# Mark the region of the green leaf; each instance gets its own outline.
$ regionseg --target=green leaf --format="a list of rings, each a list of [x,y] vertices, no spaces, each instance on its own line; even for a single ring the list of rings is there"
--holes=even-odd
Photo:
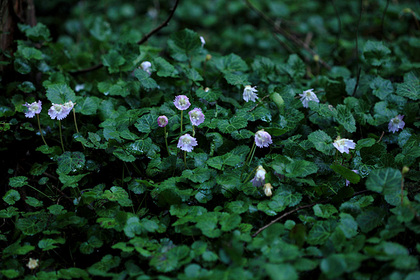
[[[223,133],[231,133],[242,128],[245,128],[247,125],[247,121],[244,119],[240,117],[234,116],[229,121],[227,120],[221,120],[218,122],[218,126],[219,130]]]
[[[0,270],[1,275],[3,275],[8,278],[10,279],[17,278],[20,274],[18,270],[12,269],[4,269]]]
[[[89,96],[87,97],[79,98],[76,105],[76,109],[77,113],[80,113],[84,115],[95,115],[99,106],[101,99],[97,97],[93,96]]]
[[[11,189],[3,196],[3,200],[10,205],[16,204],[14,203],[18,201],[19,201],[21,197],[18,191]]]
[[[388,48],[381,42],[371,41],[367,41],[364,46],[363,51],[363,55],[368,63],[373,66],[380,66],[385,63],[389,60],[389,56],[391,52],[389,48]]]
[[[28,178],[24,176],[18,176],[14,177],[11,177],[9,180],[9,186],[14,187],[22,187],[28,184],[27,181]]]
[[[197,168],[193,170],[188,169],[183,171],[182,173],[182,177],[187,178],[193,182],[196,183],[203,183],[208,180],[213,176],[215,175],[213,171],[211,169],[205,168]]]
[[[383,221],[384,216],[385,218],[385,213],[383,209],[376,207],[370,207],[370,208],[364,211],[360,214],[357,217],[357,222],[362,232],[366,233],[374,229],[379,226]]]
[[[379,76],[378,76],[370,82],[370,87],[373,91],[371,92],[380,99],[385,101],[387,97],[394,92],[394,88],[392,84],[389,80],[386,80]]]
[[[411,72],[404,75],[404,83],[398,84],[396,92],[398,95],[409,98],[409,99],[416,100],[420,99],[420,81],[418,77],[414,72]]]
[[[235,166],[239,164],[242,160],[242,158],[240,156],[232,154],[233,153],[226,153],[225,155],[213,157],[207,160],[207,164],[212,167],[219,170],[223,170],[223,166],[226,165],[234,167]]]
[[[44,251],[46,251],[57,248],[59,247],[54,244],[63,244],[65,243],[65,239],[63,238],[52,239],[50,238],[45,238],[47,239],[43,239],[38,242],[38,247]]]
[[[102,62],[104,66],[108,67],[109,74],[110,73],[116,73],[120,71],[119,66],[122,66],[125,62],[125,60],[116,50],[112,49],[107,54],[102,56]]]
[[[107,199],[111,201],[115,201],[122,206],[126,207],[132,205],[132,202],[129,198],[127,191],[120,187],[113,186],[110,190],[106,190],[103,195],[103,198]]]
[[[227,231],[231,231],[237,227],[238,227],[241,221],[241,216],[236,214],[229,214],[223,213],[227,215],[222,215],[221,219],[220,220],[221,230],[226,232]]]
[[[358,141],[357,140],[356,150],[359,150],[365,147],[369,147],[373,146],[376,142],[375,139],[371,138],[364,138],[366,139],[362,139]]]
[[[63,104],[69,101],[76,102],[76,96],[73,90],[66,84],[52,84],[47,86],[47,90],[46,95],[49,101],[53,103],[59,104]]]
[[[136,157],[129,152],[122,148],[118,148],[113,151],[113,155],[114,155],[119,159],[125,162],[134,162],[136,159]]]
[[[358,229],[358,225],[352,215],[345,213],[340,213],[340,223],[338,227],[341,229],[346,238],[352,238],[358,234],[357,227]]]
[[[383,169],[375,170],[371,172],[366,182],[366,188],[372,191],[385,194],[394,194],[400,192],[402,176],[400,171],[392,168],[385,168]]]
[[[299,279],[298,275],[293,265],[284,263],[277,264],[273,264],[269,263],[264,265],[267,272],[271,279],[276,280],[295,280]]]
[[[124,227],[124,233],[125,233],[127,237],[132,238],[136,236],[136,235],[140,235],[142,231],[142,226],[141,226],[139,218],[134,216],[127,219],[126,224]]]
[[[321,130],[318,130],[308,135],[308,140],[313,143],[316,149],[321,152],[327,155],[329,155],[333,154],[333,150],[332,139],[328,134]]]
[[[232,53],[226,56],[224,56],[220,58],[215,58],[213,59],[215,64],[218,69],[219,70],[224,73],[231,72],[238,72],[247,71],[248,67],[246,63],[242,58],[237,55]]]
[[[299,177],[305,177],[318,171],[318,167],[315,163],[303,160],[293,160],[292,162],[286,165],[285,175],[292,178]]]
[[[89,279],[89,274],[84,270],[80,268],[72,267],[71,268],[65,269],[60,269],[58,272],[58,277],[61,279]]]
[[[209,212],[204,214],[200,216],[196,225],[197,228],[201,230],[204,235],[211,238],[215,238],[220,237],[221,233],[220,229],[217,228],[217,224],[218,218],[217,213],[213,212]]]
[[[43,206],[43,202],[38,200],[38,199],[35,198],[30,196],[27,196],[26,200],[25,201],[27,204],[33,207],[39,207]]]
[[[195,81],[193,82],[203,81],[203,77],[193,68],[189,69],[189,68],[185,70],[186,77],[190,80]]]
[[[343,126],[348,132],[352,133],[356,131],[356,123],[352,113],[351,112],[345,105],[339,104],[336,108],[336,119],[339,124],[343,125]]]
[[[235,86],[238,85],[245,85],[249,84],[248,79],[248,75],[244,74],[239,74],[230,72],[226,72],[225,74],[224,72],[224,77],[228,83]]]
[[[196,94],[198,97],[203,99],[207,101],[208,102],[213,102],[218,100],[218,99],[222,94],[220,90],[214,89],[208,89],[207,91],[202,88],[198,88],[200,89],[197,89]]]
[[[289,75],[292,79],[297,80],[302,79],[306,72],[306,67],[304,62],[295,54],[293,54],[289,56],[287,63],[284,67],[284,69]]]
[[[347,180],[354,184],[357,184],[360,180],[360,176],[353,171],[344,167],[344,166],[337,164],[333,164],[329,167],[332,169],[338,174],[340,175]]]
[[[201,46],[201,42],[199,37],[197,33],[189,29],[184,29],[184,30],[173,33],[168,41],[168,45],[171,51],[172,57],[179,61],[186,61],[199,50]]]
[[[134,76],[139,80],[142,86],[143,87],[147,89],[153,89],[158,87],[158,86],[155,80],[151,78],[149,74],[141,69],[136,69],[134,72]]]
[[[319,217],[324,218],[328,218],[332,216],[339,211],[332,205],[328,204],[324,205],[320,204],[317,204],[313,206],[314,214]]]
[[[129,145],[129,146],[128,150],[132,153],[136,155],[141,155],[145,154],[148,158],[155,158],[157,154],[160,150],[160,148],[152,142],[151,138],[147,138],[144,140],[137,140]]]
[[[22,45],[19,45],[18,48],[16,55],[23,57],[25,59],[30,60],[32,59],[37,60],[41,60],[43,57],[43,55],[41,51],[35,48]]]
[[[139,132],[145,133],[149,133],[152,131],[158,129],[157,116],[153,114],[148,114],[139,118],[134,126],[138,129]]]
[[[329,237],[333,232],[335,230],[336,222],[331,220],[326,220],[328,221],[317,221],[311,229],[308,234],[307,242],[311,245],[320,245],[324,243]]]
[[[168,62],[163,58],[162,57],[158,57],[153,60],[153,64],[157,69],[157,75],[161,77],[176,77],[178,76],[178,72],[173,65]]]
[[[62,189],[63,189],[67,187],[75,188],[77,187],[79,182],[83,177],[87,175],[88,174],[81,174],[73,176],[68,175],[59,173],[59,179],[62,184],[63,184]]]
[[[68,174],[71,172],[76,172],[82,170],[86,162],[84,154],[80,152],[69,152],[67,151],[57,158],[58,167],[57,172],[64,174]]]
[[[94,17],[95,20],[90,24],[89,29],[90,34],[97,40],[102,42],[107,40],[111,36],[112,32],[110,24],[101,17]]]

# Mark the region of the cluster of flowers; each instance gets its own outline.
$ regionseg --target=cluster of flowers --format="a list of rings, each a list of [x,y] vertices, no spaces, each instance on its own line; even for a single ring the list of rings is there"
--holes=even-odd
[[[189,133],[182,135],[179,139],[177,147],[184,151],[191,152],[194,147],[198,145],[196,138],[192,137]],[[205,118],[201,108],[195,108],[189,112],[189,116],[192,126],[198,126],[204,122]],[[177,109],[183,111],[188,109],[191,105],[188,97],[184,95],[177,95],[174,101],[174,104]],[[157,120],[159,127],[165,127],[168,123],[168,118],[165,116],[159,116]]]
[[[254,177],[251,181],[254,187],[259,187],[263,186],[263,190],[265,195],[269,197],[270,196],[272,196],[272,190],[273,188],[271,184],[269,183],[265,183],[265,179],[266,171],[260,164],[257,169]]]
[[[73,108],[75,104],[71,101],[70,101],[63,104],[58,104],[52,103],[52,105],[48,111],[48,115],[53,119],[57,118],[57,120],[61,120],[65,118],[66,118]],[[27,107],[28,109],[25,113],[25,117],[29,118],[33,118],[36,114],[40,114],[40,113],[42,109],[42,103],[43,102],[39,101],[38,102],[28,103],[23,104],[23,106]]]

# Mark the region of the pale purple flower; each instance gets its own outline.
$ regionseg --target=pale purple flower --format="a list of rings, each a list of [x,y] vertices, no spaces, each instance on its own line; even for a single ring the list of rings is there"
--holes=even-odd
[[[260,164],[257,169],[254,177],[251,181],[254,187],[260,187],[264,185],[265,179],[266,171]]]
[[[42,102],[39,100],[38,102],[34,102],[30,104],[28,103],[23,104],[23,106],[27,107],[28,109],[25,113],[25,117],[29,118],[33,118],[35,115],[40,113],[42,109]]]
[[[395,133],[396,132],[400,129],[403,129],[405,125],[405,122],[403,121],[402,120],[404,116],[405,115],[397,115],[395,118],[391,119],[388,125],[389,132]]]
[[[55,104],[54,102],[48,111],[48,115],[53,119],[57,118],[57,120],[61,120],[65,118],[69,113],[71,111],[72,107],[70,108],[71,105],[68,101],[67,106],[66,106],[62,104]]]
[[[345,185],[348,186],[350,185],[350,181],[346,180]],[[359,174],[359,171],[357,170],[352,170],[354,173]]]
[[[319,100],[313,91],[313,89],[310,89],[305,91],[301,94],[298,95],[301,96],[301,99],[300,99],[303,105],[303,107],[308,108],[309,106],[309,101],[313,101],[319,103]]]
[[[252,87],[250,85],[246,85],[243,94],[243,99],[247,102],[251,101],[255,102],[258,97],[256,92],[257,92],[256,86]]]
[[[149,74],[150,76],[151,74],[151,69],[150,69],[152,66],[151,62],[147,61],[143,61],[140,66],[142,69],[143,70]]]
[[[343,138],[341,140],[339,136],[334,142],[333,144],[336,149],[342,153],[346,153],[349,154],[349,149],[355,149],[356,144],[351,140]]]
[[[167,117],[163,115],[164,116],[159,116],[157,120],[159,126],[161,127],[165,127],[168,123],[168,119]]]
[[[271,184],[269,183],[266,184],[265,183],[263,188],[265,195],[269,197],[272,196],[272,190],[273,188]]]
[[[184,95],[179,95],[175,97],[174,103],[175,107],[180,110],[185,110],[189,108],[191,104],[189,101],[188,97]]]
[[[255,143],[258,147],[262,148],[264,147],[268,147],[272,142],[271,135],[263,130],[259,130],[255,135]]]
[[[204,122],[205,118],[204,114],[203,114],[201,109],[200,108],[196,108],[189,112],[189,115],[192,125],[197,126]]]
[[[206,42],[205,41],[204,37],[200,36],[200,39],[202,47],[204,46]]]
[[[68,114],[70,113],[73,108],[75,104],[75,102],[74,104],[71,100],[63,104],[63,110]]]
[[[178,141],[177,147],[184,151],[191,152],[193,149],[193,147],[198,145],[196,138],[193,137],[189,134],[185,134],[179,138],[179,143]]]

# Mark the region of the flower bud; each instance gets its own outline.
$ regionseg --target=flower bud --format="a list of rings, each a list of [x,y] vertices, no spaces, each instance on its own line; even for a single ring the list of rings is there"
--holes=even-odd
[[[276,104],[278,108],[283,108],[284,106],[284,101],[280,94],[275,92],[276,93],[274,93],[270,95],[270,99]]]
[[[212,56],[209,54],[207,54],[206,57],[206,61],[208,61],[212,59]]]
[[[270,183],[266,183],[263,188],[265,195],[269,197],[272,196],[272,190],[273,188],[271,184]]]
[[[410,167],[404,166],[402,170],[402,174],[404,175],[409,172],[410,169],[408,168]]]

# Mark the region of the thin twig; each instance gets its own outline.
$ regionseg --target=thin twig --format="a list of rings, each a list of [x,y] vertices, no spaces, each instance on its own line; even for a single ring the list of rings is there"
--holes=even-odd
[[[275,22],[261,11],[254,6],[249,0],[245,0],[246,4],[254,11],[263,19],[272,26],[272,27],[275,31],[276,32],[282,35],[292,42],[296,45],[302,47],[310,53],[311,53],[313,57],[318,56],[316,57],[320,57],[318,53],[313,50],[304,42],[292,34],[288,33],[288,32],[277,25],[276,26]],[[321,63],[326,69],[330,70],[332,68],[327,63],[320,58],[318,59],[319,63]]]
[[[251,236],[254,237],[255,237],[261,232],[267,228],[285,217],[298,211],[303,209],[311,207],[319,203],[324,203],[330,201],[328,200],[320,202],[315,202],[310,204],[298,207],[290,211],[285,213],[279,217],[275,219],[268,224],[262,227],[256,232]]]
[[[329,200],[325,200],[317,202],[316,202],[306,205],[301,206],[294,209],[290,211],[285,213],[279,217],[275,219],[268,224],[262,227],[255,232],[252,236],[253,237],[255,237],[261,232],[270,226],[274,224],[285,217],[298,211],[303,209],[311,207],[317,204],[323,204],[331,201],[333,199],[327,199]],[[364,190],[359,192],[353,193],[354,194],[350,197],[354,197],[367,192],[372,192],[369,190]]]
[[[178,5],[180,1],[181,0],[175,0],[175,2],[174,6],[169,15],[168,18],[157,27],[144,36],[142,39],[137,42],[138,45],[142,45],[144,43],[152,36],[163,28],[166,27],[173,16]],[[85,73],[99,69],[105,66],[101,63],[100,63],[96,65],[91,67],[79,70],[72,72],[69,73],[73,75],[78,75],[84,73]]]

